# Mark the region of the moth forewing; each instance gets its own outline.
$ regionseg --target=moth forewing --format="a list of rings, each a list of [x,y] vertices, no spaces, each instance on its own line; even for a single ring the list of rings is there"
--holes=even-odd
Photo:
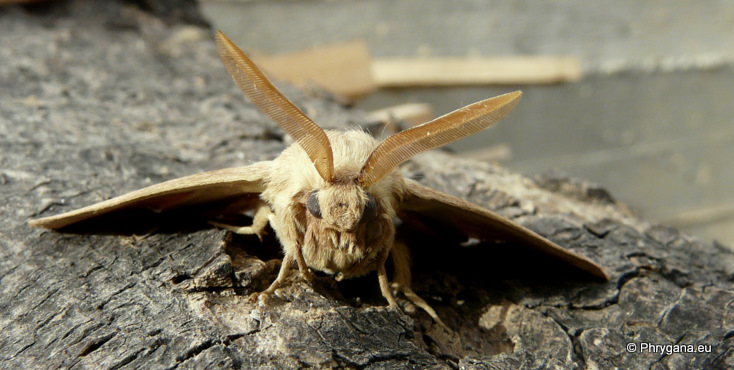
[[[470,105],[425,124],[392,136],[380,143],[362,131],[323,131],[275,88],[249,58],[219,30],[216,37],[222,60],[235,81],[251,101],[295,139],[296,143],[287,148],[274,160],[245,167],[220,170],[185,177],[158,184],[71,212],[30,221],[30,226],[56,229],[125,209],[152,208],[162,211],[241,197],[257,196],[260,200],[246,203],[255,210],[252,225],[218,225],[237,233],[261,235],[268,223],[275,231],[285,254],[278,277],[263,293],[267,295],[286,281],[293,267],[297,266],[305,278],[310,281],[313,269],[333,274],[338,279],[360,276],[376,270],[381,292],[392,307],[397,305],[385,269],[385,261],[392,254],[396,287],[411,301],[428,312],[437,322],[441,322],[431,307],[411,290],[408,252],[404,245],[394,245],[395,229],[393,221],[399,212],[434,217],[437,212],[446,216],[468,236],[481,238],[503,236],[511,240],[533,244],[540,250],[598,276],[607,278],[602,268],[584,257],[574,254],[530,231],[480,207],[402,178],[396,167],[416,154],[454,141],[490,126],[512,110],[520,98],[520,92],[506,94]],[[494,232],[483,232],[492,227]]]
[[[171,180],[144,188],[85,207],[57,215],[30,220],[28,224],[32,227],[41,227],[51,229],[59,229],[117,211],[131,208],[142,209],[148,209],[158,212],[178,208],[214,202],[248,194],[260,194],[265,188],[265,180],[271,171],[271,162],[258,162],[249,166],[224,169],[200,173]]]
[[[422,185],[412,180],[406,180],[406,186],[405,197],[400,208],[403,217],[414,217],[440,221],[448,228],[458,230],[468,237],[491,241],[498,239],[509,242],[521,243],[529,247],[568,263],[598,278],[605,280],[610,279],[603,268],[586,257],[568,250],[524,227],[496,213],[464,200]]]

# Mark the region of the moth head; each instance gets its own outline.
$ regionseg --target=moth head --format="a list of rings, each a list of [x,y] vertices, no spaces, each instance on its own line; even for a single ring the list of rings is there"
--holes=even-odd
[[[360,225],[365,225],[378,217],[381,207],[374,195],[367,193],[364,188],[353,181],[344,182],[335,181],[319,189],[314,190],[309,193],[306,204],[307,210],[310,216],[321,220],[323,225],[334,230],[345,232],[352,232]]]

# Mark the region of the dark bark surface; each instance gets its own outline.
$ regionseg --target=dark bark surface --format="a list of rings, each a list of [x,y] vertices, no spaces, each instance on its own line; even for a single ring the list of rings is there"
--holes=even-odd
[[[184,16],[160,17],[149,12],[170,9],[150,1],[134,3],[71,1],[44,6],[0,8],[0,282],[0,367],[172,368],[345,366],[364,367],[569,368],[724,368],[734,366],[732,347],[734,328],[734,254],[722,245],[704,243],[666,227],[650,225],[628,214],[604,189],[558,175],[531,180],[492,166],[436,153],[419,156],[404,166],[404,172],[426,184],[493,209],[602,264],[613,278],[610,282],[596,282],[553,260],[524,251],[521,246],[480,244],[466,248],[408,233],[414,259],[414,287],[458,335],[446,334],[421,311],[404,313],[385,307],[374,276],[338,284],[323,276],[312,287],[296,275],[266,303],[248,303],[248,294],[264,287],[275,277],[280,259],[276,240],[235,236],[196,224],[151,225],[145,232],[123,235],[57,233],[28,227],[28,219],[67,211],[160,181],[207,170],[237,166],[273,157],[286,146],[282,131],[246,102],[229,78],[216,54],[212,31],[201,26],[193,8],[175,7]],[[322,127],[346,127],[371,123],[323,97],[309,97],[284,85],[285,92]],[[708,353],[627,352],[626,343],[711,346]]]

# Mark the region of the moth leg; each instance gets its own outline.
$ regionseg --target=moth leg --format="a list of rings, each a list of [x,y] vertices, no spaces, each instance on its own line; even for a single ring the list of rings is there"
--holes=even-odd
[[[270,287],[266,289],[263,293],[270,294],[276,289],[290,276],[291,270],[294,260],[293,256],[288,253],[287,252],[283,259],[279,273],[277,277],[270,286]]]
[[[386,298],[389,303],[389,306],[398,308],[399,307],[390,287],[385,267],[385,263],[388,256],[389,250],[388,248],[379,262],[377,270],[379,284],[382,295]]]
[[[313,273],[307,265],[303,256],[303,255],[300,243],[295,247],[295,255],[297,264],[300,271],[307,282],[311,283],[314,281],[315,277]]]
[[[393,277],[394,283],[399,286],[412,286],[412,277],[410,267],[410,253],[406,244],[402,241],[396,240],[390,253],[394,266]]]
[[[273,293],[277,288],[281,286],[284,281],[290,276],[291,270],[294,260],[293,256],[287,252],[282,261],[280,269],[278,275],[268,288],[261,292],[256,292],[251,294],[249,299],[252,303],[256,300],[265,301],[269,295]]]
[[[211,221],[209,223],[215,226],[226,229],[238,234],[250,235],[255,234],[262,242],[262,237],[265,233],[265,229],[269,221],[269,217],[272,213],[271,209],[266,203],[261,201],[258,205],[253,217],[253,222],[251,226],[239,226],[229,225]]]
[[[394,267],[394,283],[399,291],[401,291],[410,302],[424,310],[438,324],[445,329],[451,331],[448,327],[438,316],[433,308],[424,300],[411,290],[412,280],[410,268],[410,257],[409,250],[406,244],[400,241],[396,241],[391,251],[391,255]]]

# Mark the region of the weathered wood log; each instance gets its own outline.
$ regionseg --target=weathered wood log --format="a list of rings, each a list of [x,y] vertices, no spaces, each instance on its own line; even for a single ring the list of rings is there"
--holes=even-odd
[[[558,175],[531,180],[490,165],[431,152],[406,163],[405,173],[429,185],[489,207],[604,265],[613,278],[605,284],[571,272],[563,265],[513,246],[482,244],[464,247],[409,234],[414,257],[415,289],[459,335],[446,334],[421,311],[406,314],[386,307],[373,277],[337,284],[323,277],[312,287],[297,277],[266,304],[247,303],[247,294],[265,286],[277,271],[279,251],[272,237],[262,246],[256,238],[232,237],[226,232],[188,223],[151,227],[147,232],[121,236],[55,233],[27,227],[31,217],[60,213],[169,178],[271,158],[284,148],[283,132],[243,99],[218,60],[211,30],[190,24],[166,22],[134,6],[115,2],[72,1],[31,8],[11,7],[0,9],[0,198],[0,368],[95,367],[112,368],[300,367],[304,366],[516,368],[520,367],[721,368],[734,366],[732,346],[734,255],[721,245],[704,243],[664,226],[650,225],[628,213],[604,189]],[[284,86],[285,91],[321,126],[342,127],[368,123],[366,116]],[[641,343],[708,346],[703,353],[657,353],[640,351]],[[626,343],[638,343],[638,351],[627,352]]]

